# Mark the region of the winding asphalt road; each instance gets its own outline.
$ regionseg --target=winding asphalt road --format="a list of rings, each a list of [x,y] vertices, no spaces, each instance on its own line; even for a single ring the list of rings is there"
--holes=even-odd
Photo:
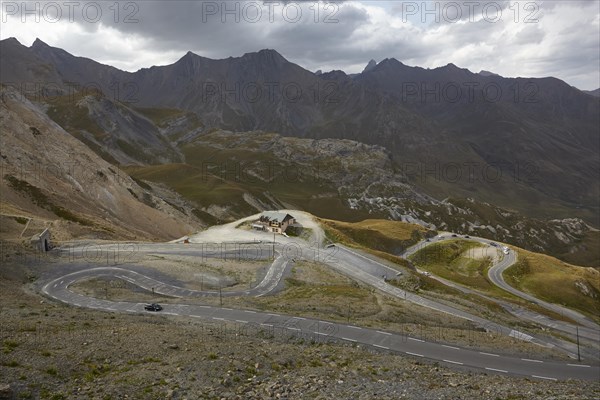
[[[174,304],[163,304],[163,311],[157,314],[189,317],[221,322],[226,321],[238,324],[244,329],[260,331],[273,334],[281,332],[300,338],[318,341],[340,340],[351,343],[366,345],[379,350],[400,353],[411,357],[436,360],[448,365],[492,373],[526,376],[538,379],[549,380],[579,379],[596,381],[600,375],[600,367],[596,365],[575,363],[553,362],[543,360],[511,357],[425,341],[408,335],[313,319],[287,316],[278,314],[200,305]],[[122,302],[115,302],[88,297],[72,292],[68,287],[80,280],[106,275],[117,276],[126,276],[130,282],[137,284],[139,278],[141,286],[149,284],[142,276],[135,274],[124,275],[121,268],[102,267],[82,270],[53,279],[42,287],[42,292],[53,299],[79,307],[115,312],[144,313],[144,303]]]
[[[596,348],[600,342],[600,326],[585,316],[573,310],[543,301],[516,289],[505,282],[502,275],[504,271],[517,261],[517,253],[511,250],[508,254],[502,254],[502,258],[488,270],[488,277],[493,284],[516,296],[536,304],[553,312],[566,316],[582,326],[578,327],[565,321],[557,320],[524,308],[516,308],[513,304],[496,298],[490,297],[478,291],[434,275],[429,275],[433,278],[448,286],[459,290],[463,292],[476,294],[500,305],[515,316],[567,333],[574,339],[577,335],[590,341]],[[444,234],[428,241],[423,241],[411,247],[402,255],[405,259],[427,246],[441,241],[457,239],[450,234]],[[472,236],[467,239],[491,246],[492,240]],[[572,353],[577,350],[575,346],[562,341],[561,347],[568,347]]]
[[[523,375],[544,379],[597,379],[600,372],[599,366],[592,363],[565,363],[510,357],[425,341],[401,333],[387,332],[325,321],[244,310],[184,304],[164,304],[164,314],[203,318],[215,321],[228,321],[263,330],[278,330],[315,340],[342,340],[353,343],[368,345],[383,351],[399,352],[413,357],[433,359],[454,366],[481,370],[493,373]],[[288,272],[295,258],[299,257],[323,262],[336,270],[392,296],[467,319],[488,329],[521,339],[535,341],[533,337],[459,310],[402,290],[386,283],[384,278],[396,277],[398,271],[372,258],[341,246],[324,249],[310,247],[302,248],[276,245],[276,258],[257,285],[245,291],[222,291],[222,296],[262,296],[273,292],[282,286],[282,278]],[[74,306],[117,312],[144,313],[143,303],[115,302],[87,297],[70,291],[69,287],[77,281],[102,276],[109,276],[122,279],[147,290],[154,288],[155,293],[181,298],[190,297],[218,296],[218,292],[193,290],[166,283],[142,273],[119,267],[84,268],[80,270],[65,274],[51,280],[43,286],[42,292],[49,297]],[[209,246],[162,244],[137,245],[136,252],[149,254],[182,254],[200,257],[272,259],[272,243],[258,246]],[[104,249],[111,249],[113,257],[120,252],[111,245],[106,245]]]
[[[492,283],[506,291],[519,297],[536,304],[546,309],[565,316],[575,321],[581,325],[596,330],[600,330],[600,326],[590,319],[574,310],[555,304],[544,301],[524,292],[520,291],[506,283],[503,277],[503,272],[517,261],[517,255],[515,251],[510,251],[509,254],[504,254],[503,259],[488,270],[488,277]]]

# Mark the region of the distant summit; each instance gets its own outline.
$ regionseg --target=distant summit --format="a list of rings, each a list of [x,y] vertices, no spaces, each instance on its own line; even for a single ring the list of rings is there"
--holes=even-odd
[[[373,69],[377,66],[377,62],[375,60],[371,59],[362,72],[363,73],[367,72]]]
[[[132,121],[147,120],[143,118],[125,118],[116,110],[120,104],[135,104],[136,109],[169,109],[192,115],[204,131],[219,129],[238,132],[257,131],[275,132],[287,137],[318,139],[347,139],[387,148],[394,163],[423,163],[423,157],[440,163],[466,163],[474,160],[485,169],[488,163],[502,162],[502,184],[479,177],[475,186],[465,174],[449,188],[448,182],[430,178],[423,188],[438,196],[472,196],[487,201],[492,199],[499,205],[512,205],[515,198],[535,198],[540,203],[564,204],[591,219],[598,216],[598,131],[600,111],[598,99],[554,78],[493,78],[487,70],[477,74],[450,63],[433,69],[406,65],[394,58],[369,61],[363,73],[352,76],[336,69],[319,75],[287,60],[275,50],[262,50],[236,57],[212,59],[189,53],[173,64],[157,66],[135,72],[126,72],[39,42],[29,48],[12,39],[0,41],[0,77],[2,82],[19,85],[35,82],[52,82],[46,90],[70,90],[75,85],[85,86],[92,83],[110,99],[89,105],[95,116],[110,115],[98,121],[119,121],[119,129],[104,131],[117,132],[132,148],[148,142],[146,125]],[[533,175],[519,180],[509,179],[511,171],[517,171],[524,159],[539,167]],[[519,205],[525,211],[554,218],[555,214],[545,214],[538,208]],[[113,156],[124,153],[115,140]],[[524,90],[526,84],[536,85],[535,93]],[[131,126],[131,135],[126,136],[124,126]],[[495,84],[494,90],[485,90],[490,82]],[[514,93],[518,84],[521,92]]]
[[[499,77],[500,75],[489,71],[483,70],[482,69],[479,73],[479,75],[487,77],[492,76],[497,76]]]
[[[583,91],[583,92],[591,95],[596,97],[600,97],[600,88],[598,88],[598,89],[590,91]]]

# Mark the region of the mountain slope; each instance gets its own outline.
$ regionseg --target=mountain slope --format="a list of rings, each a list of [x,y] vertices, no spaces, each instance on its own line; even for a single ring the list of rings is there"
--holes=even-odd
[[[74,235],[101,238],[152,239],[171,239],[179,237],[194,229],[190,223],[201,224],[198,220],[191,218],[154,195],[147,189],[140,186],[125,173],[102,159],[56,124],[37,107],[12,88],[3,87],[0,94],[2,101],[0,111],[2,149],[0,153],[2,170],[0,187],[2,212],[42,221],[53,226],[54,236],[65,239],[70,238]]]
[[[491,74],[475,74],[451,64],[435,69],[409,67],[394,59],[386,59],[353,78],[339,71],[317,75],[289,62],[273,49],[214,61],[189,52],[173,65],[150,68],[131,73],[69,54],[37,40],[32,47],[18,50],[54,67],[64,82],[93,83],[107,96],[118,94],[116,101],[141,108],[170,108],[195,113],[205,131],[216,128],[238,131],[262,130],[294,137],[348,139],[385,147],[413,185],[440,199],[450,196],[469,197],[517,210],[533,217],[550,218],[580,217],[599,227],[600,210],[597,201],[600,194],[600,138],[597,128],[600,124],[600,100],[584,93],[555,78],[532,79],[503,77]],[[188,139],[203,132],[197,129]]]
[[[95,150],[108,161],[118,165],[163,163],[182,161],[182,156],[154,123],[142,114],[122,103],[111,100],[100,91],[84,91],[55,97],[47,103],[47,114],[63,128]]]

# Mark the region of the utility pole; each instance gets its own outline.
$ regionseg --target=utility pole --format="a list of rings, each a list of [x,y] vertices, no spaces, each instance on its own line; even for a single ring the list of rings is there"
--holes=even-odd
[[[347,322],[349,325],[350,321],[350,302],[348,303],[347,318]]]
[[[578,326],[576,326],[577,343],[578,357],[578,361],[581,362],[580,351],[579,335],[578,332]]]
[[[273,246],[272,253],[273,251],[272,257],[273,255],[273,260],[275,260],[275,230],[273,230]]]
[[[222,295],[222,289],[221,282],[219,279],[219,293],[220,305],[222,308],[223,304]]]

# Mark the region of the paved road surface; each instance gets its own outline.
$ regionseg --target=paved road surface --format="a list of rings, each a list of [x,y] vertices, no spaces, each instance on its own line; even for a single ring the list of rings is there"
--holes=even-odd
[[[508,292],[538,305],[549,310],[565,316],[575,321],[581,325],[596,330],[600,330],[600,326],[590,319],[574,310],[555,304],[544,301],[524,292],[520,291],[506,283],[503,277],[503,272],[517,261],[517,255],[514,251],[510,251],[509,254],[505,255],[501,261],[493,266],[488,271],[488,277],[492,283]]]
[[[600,375],[600,366],[587,363],[569,363],[510,357],[424,341],[407,335],[318,320],[277,314],[198,305],[174,304],[165,304],[162,312],[152,315],[176,315],[218,321],[228,321],[242,325],[248,329],[259,329],[267,332],[284,331],[292,335],[316,341],[329,340],[338,340],[371,346],[380,350],[400,353],[412,357],[436,360],[451,366],[458,366],[490,373],[518,375],[547,380],[577,379],[590,380],[597,380]],[[144,313],[143,303],[123,302],[115,302],[87,297],[70,291],[69,286],[79,280],[104,275],[110,271],[104,269],[88,269],[63,276],[48,282],[42,289],[43,293],[54,299],[80,307],[116,312]],[[136,284],[136,279],[145,280],[138,275],[127,275]],[[117,268],[113,272],[117,274],[123,273]]]
[[[398,271],[374,259],[369,255],[364,255],[340,245],[325,249],[301,243],[291,244],[276,243],[275,249],[281,256],[277,258],[292,259],[299,258],[322,262],[341,273],[375,288],[393,297],[468,320],[487,331],[539,344],[548,347],[556,347],[563,350],[573,359],[576,355],[576,347],[566,342],[552,338],[540,338],[453,307],[403,290],[387,283],[384,278],[395,278]],[[184,255],[199,257],[203,259],[211,258],[230,259],[249,258],[254,260],[272,258],[273,243],[252,242],[218,244],[214,243],[186,244],[136,244],[136,253]],[[272,264],[260,285],[242,292],[222,292],[222,296],[260,296],[284,287],[282,277],[289,272],[291,262],[276,261]],[[147,276],[140,284],[147,289],[155,288],[155,292],[178,297],[193,296],[198,297],[219,295],[218,291],[196,291],[185,289],[176,289],[173,285],[161,284]],[[71,247],[69,251],[70,256],[75,257],[85,254],[85,248]],[[104,248],[114,252],[114,245],[101,245],[94,248],[96,252],[103,253]]]
[[[493,284],[515,295],[549,310],[567,317],[580,324],[579,335],[598,342],[600,338],[600,326],[587,317],[571,309],[543,301],[533,296],[518,290],[507,284],[504,280],[502,275],[504,271],[517,261],[517,253],[511,250],[508,254],[502,254],[502,258],[488,270],[488,277]],[[532,320],[546,326],[566,332],[572,335],[576,334],[576,326],[560,320],[555,320],[531,311],[523,310],[519,310],[517,316]],[[423,241],[412,247],[406,250],[402,257],[406,259],[424,247],[440,241],[456,239],[451,234],[439,235],[436,239],[427,242]],[[476,291],[470,290],[461,285],[449,281],[435,276],[431,276],[435,279],[447,285],[458,289],[462,291],[466,290],[473,293],[481,294]],[[488,239],[476,237],[470,237],[468,240],[476,241],[488,245],[494,242]],[[502,305],[503,302],[493,298],[487,298]]]
[[[317,338],[332,338],[369,345],[384,350],[404,353],[416,357],[430,358],[452,365],[479,369],[491,372],[533,376],[543,379],[562,379],[566,378],[597,379],[600,372],[597,364],[588,364],[550,362],[543,360],[530,360],[485,353],[441,344],[426,342],[397,333],[380,331],[330,322],[251,311],[194,305],[179,304],[175,305],[164,305],[165,309],[161,314],[206,318],[259,326],[266,329],[283,329],[301,335],[311,335]],[[222,292],[223,296],[260,296],[272,293],[283,286],[282,279],[289,271],[294,260],[299,258],[323,262],[338,271],[394,297],[469,320],[488,330],[545,345],[550,344],[543,340],[449,306],[402,290],[385,282],[385,278],[394,278],[399,271],[371,257],[339,245],[325,249],[305,244],[294,244],[289,242],[276,244],[277,259],[270,265],[260,283],[246,291]],[[131,312],[144,312],[142,303],[113,302],[86,297],[69,291],[69,286],[78,280],[107,275],[117,277],[149,290],[154,287],[155,292],[176,297],[198,297],[219,295],[217,291],[196,291],[169,284],[143,273],[115,267],[87,268],[66,274],[67,266],[56,268],[57,278],[51,280],[42,289],[45,294],[60,301],[77,306],[110,311]],[[237,243],[209,244],[203,243],[191,245],[177,244],[136,244],[136,251],[142,254],[175,254],[209,258],[246,258],[266,260],[272,258],[273,243],[252,242],[243,244]],[[77,254],[77,248],[71,248],[71,254]],[[118,248],[114,254],[120,254]]]

